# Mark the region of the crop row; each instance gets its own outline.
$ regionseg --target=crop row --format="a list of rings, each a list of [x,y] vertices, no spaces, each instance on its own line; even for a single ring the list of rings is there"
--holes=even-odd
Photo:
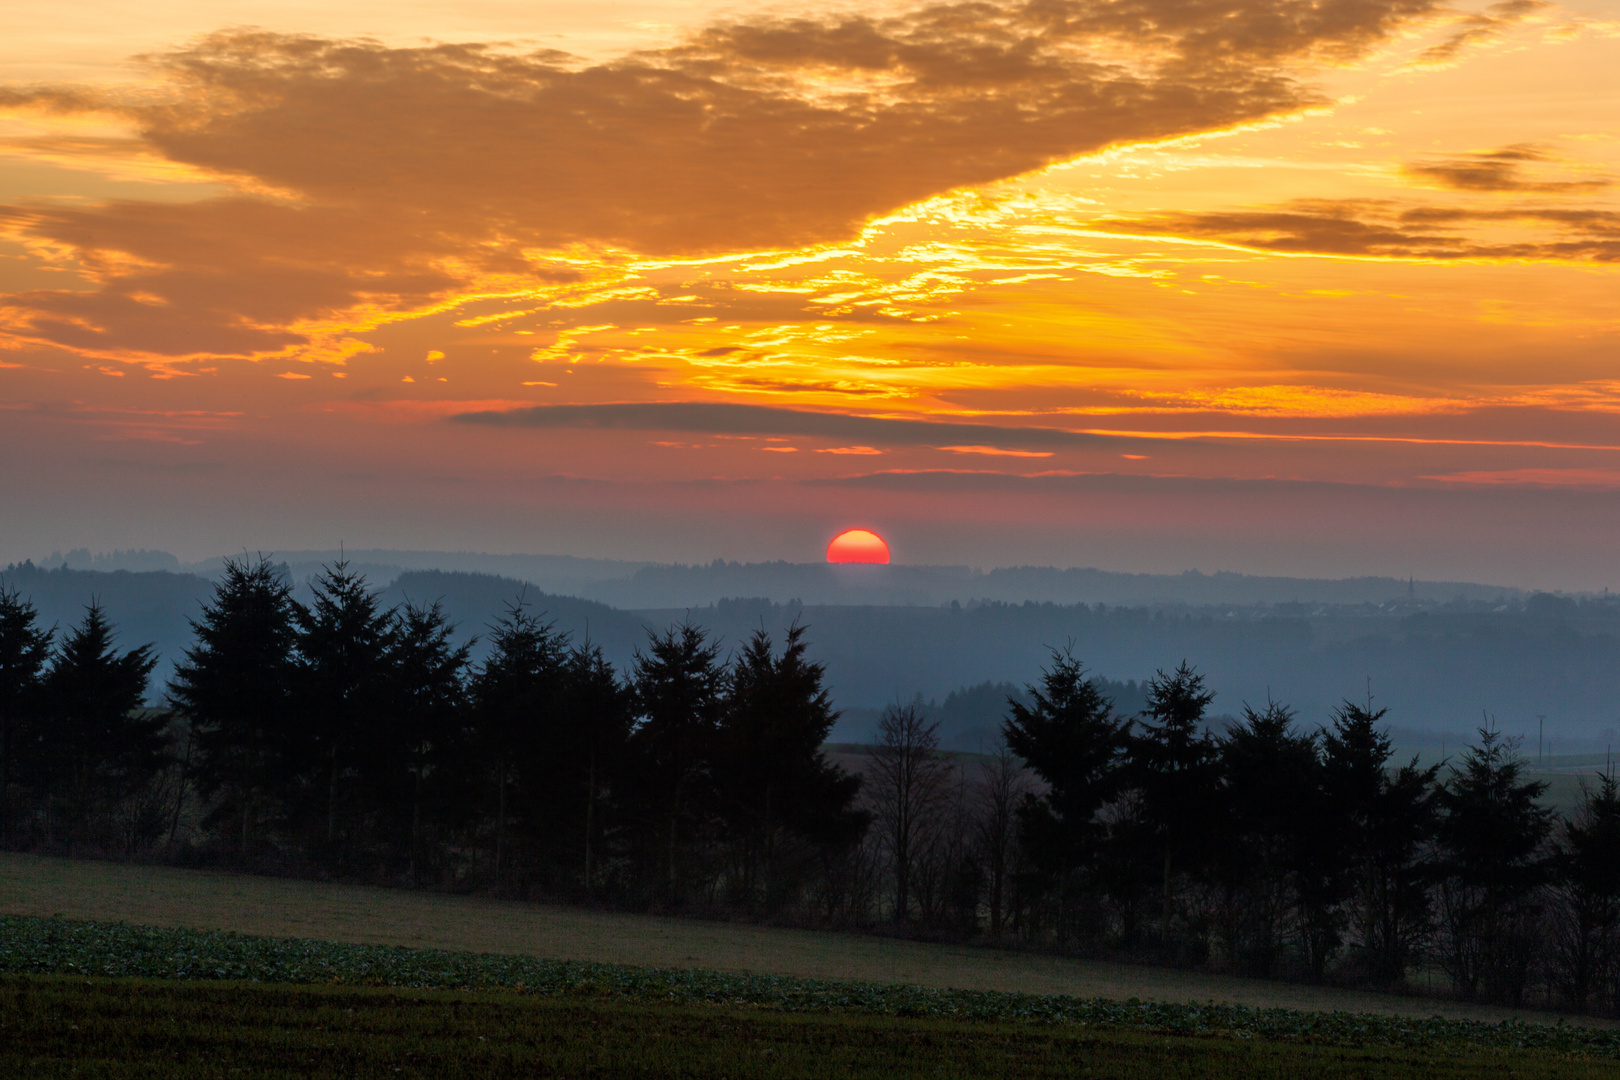
[[[436,989],[497,990],[529,994],[593,996],[691,1004],[706,1003],[789,1011],[1100,1026],[1189,1035],[1211,1035],[1344,1046],[1523,1048],[1620,1057],[1620,1031],[1509,1020],[1495,1023],[1435,1017],[1424,1019],[1346,1012],[1316,1012],[1222,1004],[1151,1002],[811,979],[693,969],[661,969],[513,956],[242,935],[233,933],[0,915],[0,975],[39,974]]]

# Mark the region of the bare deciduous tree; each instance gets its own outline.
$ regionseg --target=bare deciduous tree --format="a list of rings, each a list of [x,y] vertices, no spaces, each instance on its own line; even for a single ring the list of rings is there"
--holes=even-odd
[[[903,921],[909,916],[912,870],[922,841],[944,796],[948,769],[938,754],[937,723],[929,722],[915,705],[886,707],[879,723],[877,744],[871,749],[870,795],[879,833],[894,875],[894,920]]]
[[[985,884],[991,935],[998,938],[1001,934],[1007,906],[1007,887],[1017,855],[1018,806],[1029,789],[1027,771],[1023,763],[1003,743],[996,756],[981,763],[977,785],[979,802],[978,839],[986,876]]]

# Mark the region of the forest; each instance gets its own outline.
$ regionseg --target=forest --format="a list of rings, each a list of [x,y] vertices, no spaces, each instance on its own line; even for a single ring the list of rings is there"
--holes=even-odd
[[[1546,809],[1511,740],[1489,726],[1452,762],[1396,761],[1383,708],[1345,700],[1316,728],[1273,700],[1213,729],[1206,678],[1184,659],[1160,669],[1128,716],[1070,649],[1059,648],[1006,708],[1001,745],[977,756],[942,752],[936,722],[913,703],[885,708],[870,745],[832,756],[825,745],[838,715],[802,623],[775,639],[763,626],[732,650],[690,622],[650,633],[628,664],[614,666],[589,639],[561,633],[519,595],[491,625],[477,660],[438,603],[385,605],[363,576],[337,561],[316,578],[307,604],[272,563],[231,560],[191,625],[194,636],[153,708],[144,705],[157,657],[150,645],[126,649],[98,604],[58,635],[19,591],[0,587],[0,842],[10,849],[151,860],[624,908],[846,927],[1287,978],[1397,988],[1436,971],[1459,998],[1620,1013],[1620,786],[1611,772],[1595,776],[1568,818]]]

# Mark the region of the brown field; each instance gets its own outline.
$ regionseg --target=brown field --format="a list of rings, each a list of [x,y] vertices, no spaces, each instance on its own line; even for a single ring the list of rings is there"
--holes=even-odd
[[[256,934],[666,967],[696,968],[932,986],[1175,1001],[1214,1001],[1255,1006],[1447,1017],[1554,1019],[1530,1010],[1507,1010],[1435,1000],[1267,982],[1168,969],[1069,959],[969,946],[940,945],[841,933],[615,913],[479,898],[200,871],[0,853],[0,913],[230,931]]]

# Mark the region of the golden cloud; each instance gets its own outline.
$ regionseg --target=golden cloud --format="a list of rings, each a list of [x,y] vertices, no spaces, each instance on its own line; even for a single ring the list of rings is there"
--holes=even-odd
[[[485,281],[532,288],[576,276],[578,261],[546,257],[572,244],[665,256],[791,247],[848,238],[870,219],[954,188],[994,181],[1107,146],[1227,127],[1315,104],[1318,95],[1300,80],[1309,63],[1352,56],[1436,9],[1434,0],[1272,0],[1236,6],[1204,0],[1034,0],[1024,3],[934,4],[900,16],[773,19],[716,24],[677,45],[591,66],[554,51],[521,53],[470,44],[393,48],[377,43],[237,30],[149,59],[159,85],[142,100],[63,88],[0,91],[0,108],[122,117],[135,128],[139,154],[235,184],[240,194],[188,203],[114,202],[98,206],[16,205],[0,208],[0,233],[70,250],[97,291],[28,293],[2,298],[13,337],[111,356],[267,355],[311,342],[310,322],[420,310]]]

